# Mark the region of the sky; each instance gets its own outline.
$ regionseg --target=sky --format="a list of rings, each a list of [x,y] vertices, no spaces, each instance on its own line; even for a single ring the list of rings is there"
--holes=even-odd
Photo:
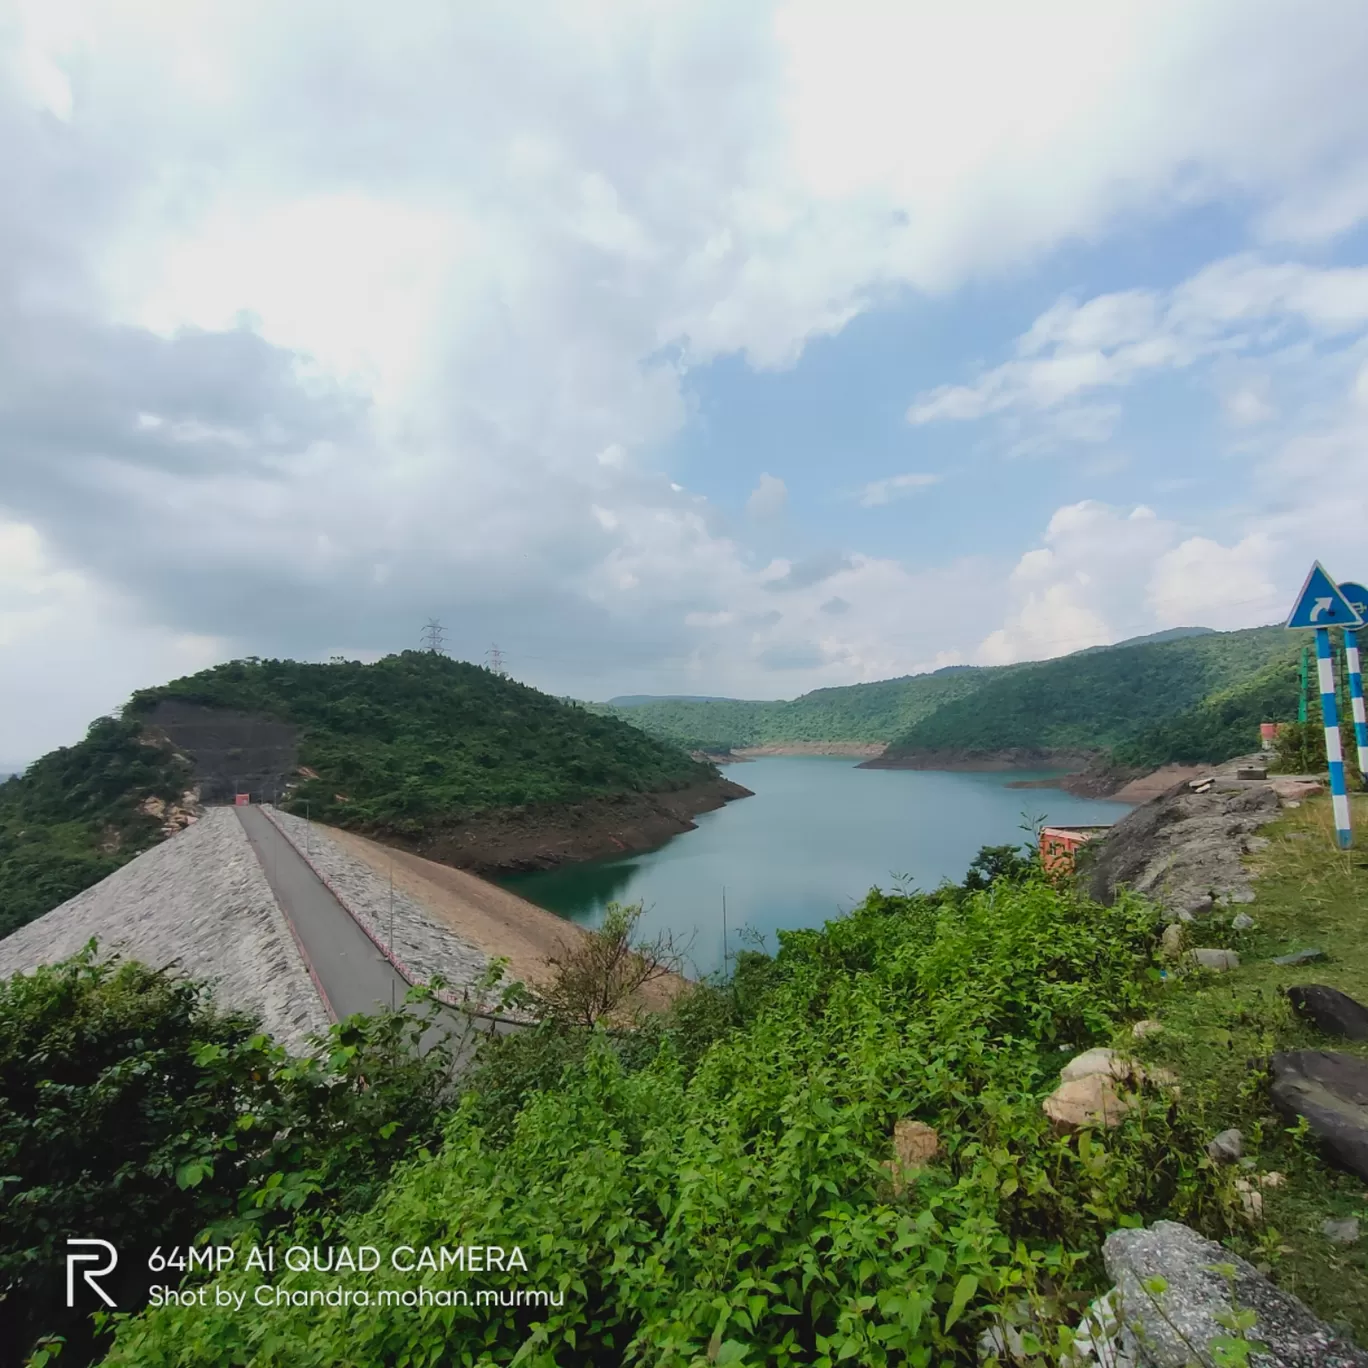
[[[450,1],[0,0],[0,768],[71,742],[136,689],[243,655],[370,659],[418,645],[425,622],[440,619],[452,655],[482,663],[495,643],[513,677],[556,694],[689,693],[771,698],[938,668],[1048,657],[1177,625],[1239,628],[1283,619],[1313,559],[1344,580],[1368,578],[1368,29],[1360,0],[868,3],[863,0],[531,0],[513,7]]]

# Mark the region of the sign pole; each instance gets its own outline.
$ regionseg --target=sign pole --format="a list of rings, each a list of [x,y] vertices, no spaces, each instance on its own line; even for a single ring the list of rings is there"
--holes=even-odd
[[[1348,849],[1351,844],[1350,816],[1345,780],[1338,720],[1333,660],[1328,628],[1317,627],[1315,631],[1317,660],[1326,749],[1337,841],[1340,849]]]
[[[1361,787],[1368,787],[1368,719],[1365,715],[1364,695],[1356,628],[1347,625],[1344,631],[1344,643],[1349,679],[1351,706]],[[1343,582],[1338,587],[1342,596],[1361,620],[1368,621],[1368,590],[1356,582]]]
[[[1334,667],[1329,628],[1335,626],[1350,631],[1364,625],[1363,617],[1353,602],[1358,586],[1348,586],[1348,597],[1317,561],[1309,573],[1286,624],[1291,629],[1314,629],[1325,746],[1337,843],[1341,849],[1349,849],[1352,840],[1350,815],[1339,727]],[[1356,716],[1363,706],[1360,702],[1355,708]]]
[[[1346,629],[1344,635],[1346,657],[1348,667],[1352,714],[1353,718],[1358,767],[1362,784],[1368,785],[1368,714],[1366,714],[1357,635],[1355,629]]]

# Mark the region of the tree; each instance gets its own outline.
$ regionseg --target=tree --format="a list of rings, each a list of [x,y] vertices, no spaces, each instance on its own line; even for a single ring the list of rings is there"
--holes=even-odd
[[[666,931],[647,943],[636,943],[635,932],[643,910],[640,903],[625,906],[610,901],[602,925],[582,936],[563,955],[547,957],[555,975],[539,994],[547,1017],[590,1028],[627,1010],[640,990],[650,983],[679,972],[683,954],[674,945],[672,936]]]

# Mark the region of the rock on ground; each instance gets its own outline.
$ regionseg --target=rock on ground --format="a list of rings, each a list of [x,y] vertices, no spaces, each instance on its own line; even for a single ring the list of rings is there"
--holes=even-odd
[[[1368,1040],[1368,1008],[1343,992],[1325,985],[1300,985],[1287,988],[1286,994],[1295,1013],[1312,1024],[1324,1034],[1352,1040]]]
[[[74,954],[92,937],[97,937],[101,953],[117,952],[158,968],[174,963],[189,977],[213,980],[219,1004],[259,1014],[267,1031],[293,1051],[302,1051],[310,1034],[327,1030],[327,1015],[238,818],[230,807],[207,808],[199,821],[128,863],[99,883],[0,941],[0,975],[29,970]]]
[[[472,988],[486,973],[490,960],[482,950],[433,919],[415,900],[396,887],[391,897],[390,882],[329,837],[325,828],[270,807],[267,813],[308,857],[315,868],[323,873],[343,898],[346,905],[419,981],[425,982],[438,975],[445,979],[449,990],[459,996],[466,989]]]
[[[1151,1368],[1185,1368],[1193,1362],[1211,1362],[1211,1341],[1230,1333],[1215,1317],[1235,1305],[1255,1312],[1257,1320],[1247,1336],[1267,1346],[1251,1355],[1250,1362],[1260,1368],[1368,1368],[1368,1354],[1337,1334],[1296,1298],[1278,1289],[1243,1259],[1179,1223],[1162,1221],[1147,1229],[1121,1229],[1108,1236],[1102,1249],[1107,1272],[1115,1282],[1120,1304],[1121,1348]],[[1145,1290],[1144,1282],[1161,1277],[1168,1286],[1158,1295]],[[1235,1269],[1231,1282],[1215,1267],[1225,1265]]]
[[[1303,1116],[1333,1162],[1368,1180],[1368,1061],[1349,1054],[1331,1051],[1305,1050],[1275,1053],[1272,1058],[1271,1101],[1291,1121]]]
[[[1252,901],[1251,874],[1243,865],[1244,845],[1255,830],[1278,817],[1282,802],[1272,781],[1233,783],[1229,786],[1218,785],[1200,794],[1183,784],[1133,810],[1088,850],[1086,862],[1090,892],[1098,900],[1109,903],[1123,884],[1149,897],[1171,911],[1193,910],[1197,915],[1211,907],[1210,893],[1227,903]]]

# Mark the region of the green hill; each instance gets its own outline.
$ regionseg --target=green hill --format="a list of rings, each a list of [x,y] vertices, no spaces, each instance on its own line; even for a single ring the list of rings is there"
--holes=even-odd
[[[588,705],[690,750],[720,752],[728,749],[805,742],[886,743],[888,763],[922,752],[950,752],[973,756],[1019,750],[1116,752],[1117,762],[1130,766],[1154,766],[1175,761],[1214,761],[1255,748],[1259,721],[1292,719],[1296,704],[1295,656],[1304,642],[1279,627],[1230,632],[1184,627],[1047,661],[1000,667],[949,667],[934,673],[816,691],[790,701],[654,699],[626,706]]]
[[[971,693],[999,670],[952,667],[940,671],[867,684],[821,689],[788,701],[721,700],[710,702],[659,699],[630,706],[589,705],[602,712],[618,716],[650,734],[690,749],[717,752],[732,748],[801,742],[886,743],[947,702]]]
[[[191,766],[152,724],[170,702],[221,709],[229,756],[237,724],[249,744],[270,719],[296,738],[297,752],[283,772],[307,771],[282,804],[327,822],[400,837],[420,837],[430,825],[524,805],[563,805],[603,795],[673,791],[716,776],[712,768],[620,721],[555,699],[478,667],[431,653],[407,652],[372,663],[305,664],[281,660],[233,662],[134,695],[118,719],[100,719],[79,744],[50,753],[0,787],[0,935],[4,935],[101,879],[163,837],[159,805],[176,801],[193,777]]]
[[[1014,749],[1108,751],[1144,743],[1135,753],[1156,764],[1179,758],[1176,748],[1205,761],[1224,757],[1190,754],[1195,749],[1226,749],[1228,755],[1257,747],[1257,722],[1295,710],[1295,692],[1288,694],[1287,682],[1302,642],[1278,626],[1225,633],[1212,633],[1083,653],[1004,670],[985,680],[971,696],[949,701],[896,738],[885,758],[893,759],[919,752],[995,753]]]

